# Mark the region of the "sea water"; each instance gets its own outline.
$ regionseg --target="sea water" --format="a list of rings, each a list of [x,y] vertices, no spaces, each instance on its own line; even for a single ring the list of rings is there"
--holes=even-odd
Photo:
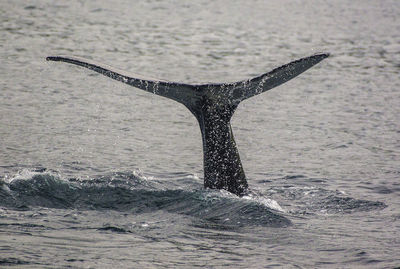
[[[368,0],[310,1],[289,0],[257,1],[172,1],[29,1],[1,0],[0,8],[0,266],[19,268],[281,268],[393,268],[400,265],[400,59],[400,2],[395,0],[372,1]],[[198,122],[185,107],[173,101],[141,91],[77,66],[44,61],[48,55],[75,55],[105,63],[121,69],[151,77],[188,83],[229,82],[250,78],[292,61],[320,52],[330,52],[331,56],[305,73],[277,88],[241,103],[232,119],[232,126],[250,187],[250,194],[241,198],[224,191],[203,189],[202,145]]]

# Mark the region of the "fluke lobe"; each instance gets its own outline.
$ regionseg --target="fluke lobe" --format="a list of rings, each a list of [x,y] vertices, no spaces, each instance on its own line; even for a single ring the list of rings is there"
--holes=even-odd
[[[248,189],[248,185],[231,128],[230,121],[235,110],[241,101],[264,92],[280,85],[307,70],[330,55],[323,53],[300,59],[277,68],[269,72],[247,80],[232,83],[188,84],[149,79],[135,75],[131,75],[106,65],[78,57],[60,56],[46,57],[50,61],[60,61],[82,66],[129,85],[158,95],[172,99],[186,106],[198,120],[202,135],[204,162],[204,188],[223,189],[240,196],[244,195]]]

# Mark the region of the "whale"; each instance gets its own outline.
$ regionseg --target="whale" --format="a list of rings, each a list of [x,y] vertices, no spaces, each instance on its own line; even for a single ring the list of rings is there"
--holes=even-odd
[[[329,53],[320,53],[296,60],[255,77],[241,81],[229,83],[188,84],[154,79],[128,73],[110,66],[87,59],[73,56],[50,56],[45,59],[49,61],[56,61],[68,63],[84,67],[116,80],[145,91],[171,99],[185,106],[197,119],[201,133],[203,149],[204,187],[210,189],[222,189],[242,197],[248,192],[249,187],[234,138],[230,121],[237,107],[242,101],[276,87],[292,79],[320,62],[329,56]]]

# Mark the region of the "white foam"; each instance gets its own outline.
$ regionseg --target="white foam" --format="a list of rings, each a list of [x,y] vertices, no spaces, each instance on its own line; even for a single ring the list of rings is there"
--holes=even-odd
[[[267,198],[263,197],[255,196],[251,194],[241,197],[244,199],[251,200],[268,207],[269,208],[277,211],[284,212],[286,211],[278,204],[278,202],[272,199]]]

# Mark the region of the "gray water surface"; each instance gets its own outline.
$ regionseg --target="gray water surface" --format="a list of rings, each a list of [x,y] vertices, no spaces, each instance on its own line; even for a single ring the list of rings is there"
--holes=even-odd
[[[400,2],[395,0],[371,1],[367,0],[311,1],[284,0],[262,1],[123,1],[16,1],[1,0],[0,8],[0,266],[22,268],[182,268],[200,267],[269,268],[392,268],[400,265],[400,36]],[[150,77],[189,83],[230,82],[253,77],[289,62],[319,52],[331,52],[330,57],[297,78],[275,89],[241,103],[232,120],[232,126],[252,193],[242,199],[220,190],[203,190],[202,144],[197,121],[185,107],[173,101],[138,90],[76,66],[44,61],[48,55],[75,55],[106,63],[118,68]]]

